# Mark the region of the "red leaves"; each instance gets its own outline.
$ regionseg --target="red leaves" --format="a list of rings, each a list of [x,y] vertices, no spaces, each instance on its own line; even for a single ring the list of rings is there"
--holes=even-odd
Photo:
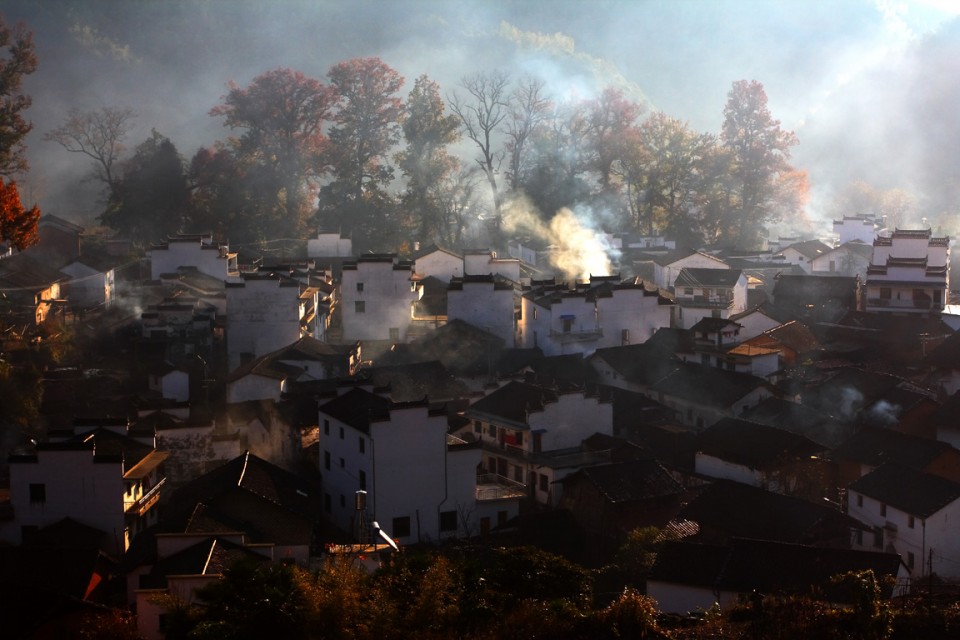
[[[15,182],[11,181],[5,184],[0,178],[0,241],[8,241],[19,250],[35,244],[38,240],[37,226],[41,213],[36,205],[30,209],[24,209]]]

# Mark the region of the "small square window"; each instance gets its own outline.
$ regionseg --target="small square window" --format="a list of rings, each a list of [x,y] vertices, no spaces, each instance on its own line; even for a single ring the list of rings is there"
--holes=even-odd
[[[42,483],[31,483],[29,486],[29,500],[31,504],[42,504],[46,502],[46,486]]]
[[[367,486],[366,478],[366,474],[364,470],[360,470],[358,476],[360,488],[362,490],[366,490]]]
[[[445,532],[457,531],[458,526],[457,513],[454,509],[450,511],[445,511],[440,513],[440,531]]]
[[[356,285],[356,291],[359,292],[363,292],[364,290],[364,283],[362,282],[357,282]]]
[[[342,441],[344,438],[344,429],[345,428],[341,427],[339,429],[339,437]]]
[[[908,516],[908,527],[912,529],[915,528],[915,520],[914,516]]]
[[[346,504],[345,497],[342,493],[339,497],[340,504],[341,508],[345,507]]]
[[[355,313],[365,313],[365,301],[355,301]]]
[[[365,440],[361,435],[358,439],[359,454],[360,453],[365,453]]]
[[[329,435],[330,433],[330,425],[329,420],[324,419],[324,435]]]
[[[330,470],[331,466],[331,456],[329,451],[324,451],[324,465],[325,469]]]
[[[880,508],[880,515],[884,517],[887,515],[887,505],[881,503]]]
[[[863,505],[863,496],[859,494],[858,494],[856,498],[856,503],[858,507],[862,507]]]
[[[339,457],[339,464],[340,468],[345,468],[345,459],[341,457],[340,459]]]
[[[396,538],[404,538],[410,536],[410,517],[399,517],[397,518],[393,518],[392,523],[392,531],[388,532],[391,535]]]

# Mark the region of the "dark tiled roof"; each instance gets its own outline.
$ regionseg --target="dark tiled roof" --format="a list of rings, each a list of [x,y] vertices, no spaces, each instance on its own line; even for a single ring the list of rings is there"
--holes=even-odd
[[[368,432],[371,422],[388,420],[391,401],[384,397],[361,389],[355,388],[323,404],[319,408],[320,414],[326,414],[353,428],[363,432]]]
[[[804,436],[828,446],[835,446],[849,435],[849,427],[838,421],[834,417],[808,406],[775,397],[771,397],[763,400],[740,416],[745,420],[783,429]]]
[[[804,437],[785,430],[760,424],[732,418],[724,418],[697,435],[696,443],[698,451],[734,463],[760,470],[773,468],[785,462],[807,457],[824,451],[825,447]]]
[[[759,387],[768,387],[767,382],[750,374],[723,370],[696,364],[684,364],[653,386],[651,390],[700,404],[721,407],[729,407]]]
[[[785,542],[804,542],[814,529],[822,526],[824,522],[835,522],[844,532],[849,525],[847,517],[831,507],[775,493],[753,486],[727,480],[718,480],[704,490],[678,513],[678,517],[698,522],[702,531],[706,529],[723,532],[727,537],[744,537]]]
[[[820,240],[815,239],[794,243],[784,248],[784,250],[789,249],[793,249],[809,259],[815,258],[828,252],[831,248]]]
[[[929,517],[960,498],[960,484],[938,476],[895,463],[887,463],[853,482],[849,487],[849,491],[860,493],[868,496],[908,514],[923,518]]]
[[[724,269],[720,268],[716,269],[706,268],[683,268],[678,275],[675,281],[675,288],[686,286],[691,287],[711,286],[712,287],[731,287],[735,286],[743,273],[740,269]]]
[[[868,427],[860,430],[833,450],[831,457],[836,460],[845,460],[875,467],[891,462],[917,469],[922,469],[945,453],[955,449],[945,442],[907,434],[884,428]]]
[[[673,356],[674,351],[654,342],[648,342],[639,344],[597,349],[587,360],[602,360],[627,380],[645,385],[650,385],[660,380],[673,371],[679,366],[679,361]]]
[[[375,387],[389,388],[390,399],[394,402],[412,402],[428,398],[432,401],[441,401],[465,397],[470,393],[466,385],[449,372],[442,362],[435,360],[408,364],[372,367],[361,372],[358,378],[372,381]]]
[[[587,467],[566,478],[564,482],[573,481],[574,478],[582,478],[594,485],[610,503],[620,504],[643,501],[672,496],[680,496],[685,490],[658,461],[650,459],[640,459],[628,461]]]
[[[542,411],[546,404],[557,401],[557,392],[540,386],[517,381],[511,381],[473,404],[466,410],[465,415],[469,416],[483,417],[505,422],[517,426],[526,426],[528,413]]]
[[[377,365],[394,365],[437,360],[441,362],[448,370],[456,374],[472,373],[479,365],[486,372],[488,360],[495,359],[504,346],[502,339],[462,320],[456,319],[449,322],[423,337],[407,345],[400,346],[378,358]]]
[[[245,548],[228,540],[217,538],[210,538],[198,542],[167,557],[159,559],[148,574],[141,576],[139,587],[143,589],[161,589],[167,587],[167,576],[214,576],[221,575],[234,564],[244,559],[256,562],[269,562],[268,558]]]

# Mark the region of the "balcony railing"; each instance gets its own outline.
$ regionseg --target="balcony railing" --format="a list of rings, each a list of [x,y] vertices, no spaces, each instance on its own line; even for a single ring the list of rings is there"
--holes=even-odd
[[[133,501],[125,501],[124,506],[125,514],[141,516],[145,514],[148,510],[154,506],[159,499],[160,493],[160,488],[166,483],[166,478],[161,478],[153,488],[138,499]]]
[[[570,331],[557,331],[551,330],[549,334],[550,338],[562,344],[595,340],[603,337],[603,329],[598,327],[590,330]]]
[[[527,496],[527,491],[525,485],[502,476],[488,473],[489,474],[478,474],[476,486],[476,498],[478,501],[514,498],[521,498]]]

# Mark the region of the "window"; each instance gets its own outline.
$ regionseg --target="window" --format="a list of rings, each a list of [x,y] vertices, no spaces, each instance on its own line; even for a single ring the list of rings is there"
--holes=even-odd
[[[914,567],[915,561],[915,557],[913,552],[908,552],[907,555],[907,566],[912,570]]]
[[[544,493],[548,492],[549,488],[549,481],[548,477],[544,474],[539,474],[539,490]]]
[[[365,301],[360,300],[362,301],[355,301],[355,313],[365,313]]]
[[[508,511],[502,510],[497,512],[497,526],[500,527],[507,525],[508,515]]]
[[[324,509],[326,513],[330,513],[332,511],[332,507],[331,496],[328,494],[324,494]]]
[[[561,318],[562,328],[562,333],[570,333],[572,329],[573,322],[573,318]]]
[[[362,282],[357,282],[356,285],[356,291],[359,292],[363,292],[364,290],[364,283]]]
[[[446,532],[457,531],[457,511],[445,511],[440,513],[440,532]]]
[[[339,497],[340,499],[340,507],[343,508],[346,506],[346,502],[345,497],[342,493]]]
[[[834,260],[830,260],[829,263],[829,271],[831,272],[835,272],[836,270],[836,264]]]
[[[690,296],[694,295],[694,289],[691,287],[684,287],[683,293],[686,295]]]
[[[345,459],[341,457],[340,459],[339,457],[339,464],[340,468],[345,468]]]
[[[496,437],[497,433],[497,429],[496,426],[491,424],[488,429],[488,434],[492,437]]]
[[[339,437],[342,441],[344,438],[344,429],[345,428],[341,427],[339,429]]]
[[[364,470],[360,470],[358,476],[360,488],[362,490],[366,490],[367,486],[366,481],[366,474]]]
[[[411,533],[410,530],[410,518],[406,516],[403,517],[393,518],[392,523],[392,529],[389,534],[396,538],[402,538],[409,537]]]
[[[863,496],[859,494],[857,496],[856,502],[858,507],[862,507],[863,505]]]
[[[44,504],[46,501],[46,486],[42,483],[31,483],[29,486],[29,499],[31,504]]]
[[[474,432],[477,433],[482,433],[482,422],[478,420],[474,420]]]
[[[365,453],[365,440],[361,435],[358,439],[359,453]]]
[[[389,340],[394,343],[399,342],[400,338],[400,329],[392,326],[389,330]]]
[[[329,420],[325,419],[324,422],[324,435],[329,435],[330,433],[330,425]]]
[[[330,470],[331,466],[331,456],[329,451],[324,451],[324,465],[325,469]]]
[[[912,529],[915,528],[915,520],[914,516],[910,515],[912,516],[908,516],[908,527]]]
[[[880,509],[880,515],[884,517],[887,515],[887,505],[882,503],[881,502]]]
[[[888,300],[891,299],[891,288],[885,287],[881,287],[879,295],[880,299],[884,299]]]

